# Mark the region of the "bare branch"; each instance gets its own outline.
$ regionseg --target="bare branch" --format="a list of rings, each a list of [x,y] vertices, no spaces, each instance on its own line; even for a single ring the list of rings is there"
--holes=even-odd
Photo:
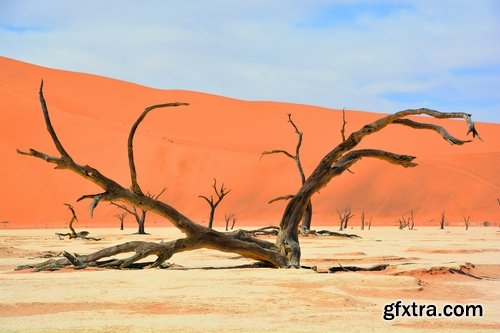
[[[273,150],[271,151],[265,151],[261,153],[261,159],[264,155],[279,154],[283,154],[292,159],[295,159],[295,157],[291,154],[288,152],[284,150]]]
[[[344,142],[346,140],[345,135],[345,127],[347,123],[345,116],[345,108],[343,108],[342,113],[342,117],[343,123],[340,132],[341,132],[342,142]]]
[[[206,196],[200,195],[198,197],[205,199],[210,206],[214,205],[213,204],[213,196],[209,197],[211,198],[209,200]]]
[[[118,204],[114,202],[110,202],[109,204],[113,205],[121,209],[126,211],[127,212],[123,214],[125,214],[128,213],[134,215],[134,217],[137,213],[137,211],[135,211],[135,212],[131,210],[125,205]]]
[[[284,200],[289,200],[295,196],[293,195],[287,195],[283,196],[280,196],[270,200],[269,202],[268,200],[268,204],[270,204],[277,201]]]
[[[44,117],[47,129],[58,151],[63,157],[71,159],[70,155],[68,154],[59,140],[51,123],[51,122],[48,110],[45,99],[43,93],[43,85],[44,83],[42,79],[41,81],[39,91],[39,97]]]
[[[365,149],[361,150],[357,150],[351,151],[338,160],[333,166],[330,171],[330,176],[333,177],[339,175],[348,169],[352,165],[362,158],[367,157],[375,158],[387,161],[387,162],[405,167],[414,167],[418,164],[412,162],[415,158],[414,156],[400,155],[393,153],[385,151],[372,149]]]
[[[157,200],[167,189],[165,186],[157,195],[153,195],[148,193],[147,196],[151,197],[152,199]]]
[[[106,192],[103,193],[90,195],[85,195],[76,200],[78,201],[77,202],[82,200],[91,198],[93,200],[92,201],[89,207],[90,211],[90,215],[92,219],[94,211],[94,210],[97,206],[101,200],[103,200],[108,201],[113,200],[114,196],[110,195],[110,193]]]
[[[432,130],[437,132],[448,142],[453,145],[462,145],[468,142],[471,142],[471,140],[466,140],[464,141],[456,138],[451,135],[442,127],[437,125],[417,122],[409,119],[398,119],[393,122],[395,124],[399,124],[411,127],[417,129],[427,129]]]
[[[173,103],[169,103],[153,105],[146,108],[139,117],[133,125],[130,131],[128,139],[128,150],[129,166],[131,177],[131,187],[133,192],[140,195],[144,195],[137,181],[137,175],[134,158],[133,147],[133,140],[138,126],[144,119],[149,112],[153,110],[158,108],[173,107],[189,105],[188,103],[175,102]]]

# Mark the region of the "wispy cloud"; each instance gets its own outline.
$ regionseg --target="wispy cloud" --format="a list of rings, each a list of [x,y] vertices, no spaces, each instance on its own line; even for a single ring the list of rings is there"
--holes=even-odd
[[[473,112],[477,119],[500,122],[500,94],[496,91],[500,83],[500,8],[498,1],[426,1],[370,1],[320,0],[312,2],[276,0],[233,1],[227,0],[203,1],[90,1],[81,2],[55,1],[0,1],[0,51],[3,55],[47,66],[94,73],[166,89],[174,88],[204,91],[243,99],[274,100],[320,105],[335,108],[343,107],[384,112],[390,112],[409,107],[428,106],[436,109]]]

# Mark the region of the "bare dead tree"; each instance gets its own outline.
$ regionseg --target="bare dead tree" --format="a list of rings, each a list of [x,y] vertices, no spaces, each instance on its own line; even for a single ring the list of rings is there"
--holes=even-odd
[[[365,212],[363,208],[361,215],[361,230],[364,230],[365,228]]]
[[[114,217],[116,217],[120,222],[120,230],[124,230],[124,220],[126,216],[129,213],[127,212],[123,212],[119,214],[115,214]]]
[[[465,228],[465,230],[469,230],[468,229],[470,225],[470,216],[463,216]]]
[[[402,217],[398,220],[399,224],[399,229],[402,230],[408,226],[408,223],[404,217],[404,216]]]
[[[354,216],[351,212],[351,209],[349,208],[345,208],[343,212],[337,209],[337,211],[339,218],[340,222],[340,226],[339,230],[342,230],[340,231],[347,229],[348,223],[350,219]]]
[[[371,230],[372,218],[371,216],[370,219],[368,223],[368,230]]]
[[[415,216],[413,211],[414,210],[410,211],[410,214],[408,218],[408,228],[409,230],[413,230],[415,225]]]
[[[83,239],[99,241],[100,239],[101,238],[88,237],[89,233],[88,231],[84,231],[76,232],[73,226],[73,222],[78,221],[74,208],[71,204],[65,203],[63,204],[66,205],[70,211],[72,215],[70,222],[69,221],[68,228],[70,229],[70,233],[55,233],[59,238],[61,240],[68,235],[69,239],[74,239],[79,238]]]
[[[440,221],[440,229],[444,229],[445,224],[446,224],[445,212],[444,210],[441,214]]]
[[[147,210],[142,209],[138,210],[134,205],[130,208],[123,204],[119,204],[115,202],[111,201],[110,204],[115,206],[134,216],[135,219],[138,225],[138,230],[136,234],[145,235],[149,234],[145,231],[145,225],[147,213]],[[164,187],[156,196],[147,192],[146,196],[151,198],[154,200],[158,200],[159,197],[165,192],[166,188]]]
[[[236,222],[237,220],[236,215],[235,217],[234,213],[230,213],[232,214],[225,214],[225,230],[228,231],[229,225],[231,222],[231,226],[230,229],[233,230]]]
[[[101,201],[111,201],[124,203],[146,211],[152,211],[163,217],[185,234],[185,238],[159,243],[140,241],[128,242],[103,249],[87,255],[76,255],[66,252],[63,259],[53,259],[39,264],[23,266],[19,269],[33,268],[35,270],[52,270],[72,265],[76,268],[84,268],[90,266],[125,268],[144,258],[154,255],[158,258],[149,267],[158,267],[176,253],[204,248],[233,253],[262,262],[273,267],[289,267],[300,268],[301,251],[298,237],[299,227],[311,197],[333,179],[362,158],[375,158],[404,167],[415,167],[414,157],[375,149],[367,149],[353,150],[368,135],[373,134],[392,124],[397,124],[417,129],[434,130],[450,143],[459,145],[469,142],[454,138],[441,126],[406,119],[407,116],[424,115],[442,119],[461,118],[466,120],[469,126],[468,133],[472,133],[473,137],[478,136],[470,115],[466,113],[444,113],[428,109],[409,109],[385,116],[352,133],[342,142],[324,156],[299,190],[288,202],[282,217],[275,243],[256,238],[241,230],[229,232],[219,232],[196,223],[168,204],[145,195],[139,185],[132,149],[133,138],[138,126],[148,113],[155,109],[184,106],[188,104],[179,102],[154,105],[146,108],[132,127],[128,140],[129,164],[132,185],[124,187],[91,166],[77,163],[60,142],[52,125],[43,93],[43,81],[39,91],[40,102],[47,130],[58,152],[57,156],[49,155],[34,149],[27,151],[18,150],[19,154],[34,157],[55,165],[57,169],[69,170],[102,188],[103,192],[95,194],[84,195],[78,200],[91,199],[90,209],[91,213]],[[133,253],[130,257],[103,261],[101,259],[115,256],[122,253]]]
[[[298,126],[294,122],[291,114],[288,114],[288,121],[291,125],[297,135],[297,142],[294,155],[285,150],[278,150],[266,151],[262,152],[261,157],[265,155],[276,154],[282,154],[289,158],[293,159],[295,161],[300,177],[302,186],[305,182],[306,178],[302,165],[300,157],[300,151],[302,143],[303,137],[303,132],[299,130]],[[312,215],[312,202],[309,202],[304,215],[302,223],[302,230],[306,232],[311,229]],[[268,202],[269,204],[277,201],[284,200],[289,200],[294,196],[290,194],[291,195],[280,196],[273,199]]]
[[[212,194],[209,198],[205,196],[201,195],[198,197],[202,198],[209,204],[210,208],[210,213],[209,217],[208,228],[212,229],[215,212],[215,211],[217,207],[223,199],[231,190],[232,189],[226,189],[223,183],[218,189],[217,185],[217,181],[215,177],[212,187],[217,197],[215,200]]]
[[[407,227],[408,227],[408,230],[413,230],[413,229],[415,225],[415,219],[414,212],[412,211],[410,211],[410,213],[408,217],[403,216],[398,220],[399,224],[399,229],[401,229],[401,230]]]

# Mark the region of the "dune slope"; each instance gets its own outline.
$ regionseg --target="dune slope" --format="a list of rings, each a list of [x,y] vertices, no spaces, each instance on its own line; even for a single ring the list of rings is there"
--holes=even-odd
[[[295,192],[299,188],[300,180],[293,161],[281,155],[260,157],[261,151],[275,149],[295,150],[296,135],[287,120],[288,112],[305,135],[301,154],[306,174],[310,173],[318,161],[340,141],[341,111],[305,105],[270,102],[244,101],[197,92],[176,90],[160,90],[98,76],[45,68],[0,56],[0,144],[2,184],[0,188],[0,228],[36,228],[64,226],[71,216],[62,203],[68,202],[74,204],[80,219],[78,226],[118,226],[117,208],[102,203],[91,220],[88,213],[88,202],[74,203],[81,194],[97,193],[99,189],[67,171],[59,171],[44,162],[16,154],[16,149],[34,148],[52,154],[57,153],[46,131],[39,105],[37,93],[41,77],[45,83],[45,95],[55,128],[63,144],[78,163],[91,165],[124,185],[129,184],[126,144],[129,128],[145,107],[154,104],[178,101],[187,102],[189,106],[153,111],[142,124],[136,136],[135,148],[139,180],[143,188],[154,194],[167,187],[161,198],[195,220],[204,224],[208,217],[209,207],[198,195],[210,195],[213,178],[233,189],[217,210],[215,225],[223,225],[223,213],[234,213],[242,225],[278,224],[284,202],[266,204],[274,197]],[[350,207],[356,215],[352,223],[358,226],[361,210],[373,218],[373,225],[394,225],[399,216],[413,210],[419,225],[436,224],[441,212],[445,210],[450,224],[461,224],[463,215],[469,215],[473,223],[479,224],[486,220],[498,224],[500,188],[500,133],[500,124],[478,123],[477,127],[485,142],[475,141],[464,146],[451,146],[434,133],[414,130],[395,125],[366,139],[360,147],[383,149],[417,156],[418,168],[407,169],[372,160],[363,160],[352,168],[354,174],[346,173],[333,180],[331,184],[313,199],[315,225],[334,224],[338,220],[336,210]],[[367,112],[347,111],[347,133],[382,116]],[[465,138],[466,124],[458,121],[441,121],[456,137]],[[147,226],[166,225],[159,217],[150,215]],[[127,225],[134,227],[133,218],[127,217]]]

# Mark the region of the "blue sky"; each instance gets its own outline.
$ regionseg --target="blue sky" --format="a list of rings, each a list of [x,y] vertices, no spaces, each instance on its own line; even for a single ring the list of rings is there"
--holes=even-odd
[[[0,0],[0,55],[45,66],[102,75],[163,89],[184,89],[202,91],[241,99],[283,101],[339,108],[357,109],[387,113],[414,107],[427,107],[445,111],[462,111],[473,113],[476,120],[500,123],[500,0],[414,0],[402,1],[324,0],[308,1],[288,0],[188,0],[142,1]]]

